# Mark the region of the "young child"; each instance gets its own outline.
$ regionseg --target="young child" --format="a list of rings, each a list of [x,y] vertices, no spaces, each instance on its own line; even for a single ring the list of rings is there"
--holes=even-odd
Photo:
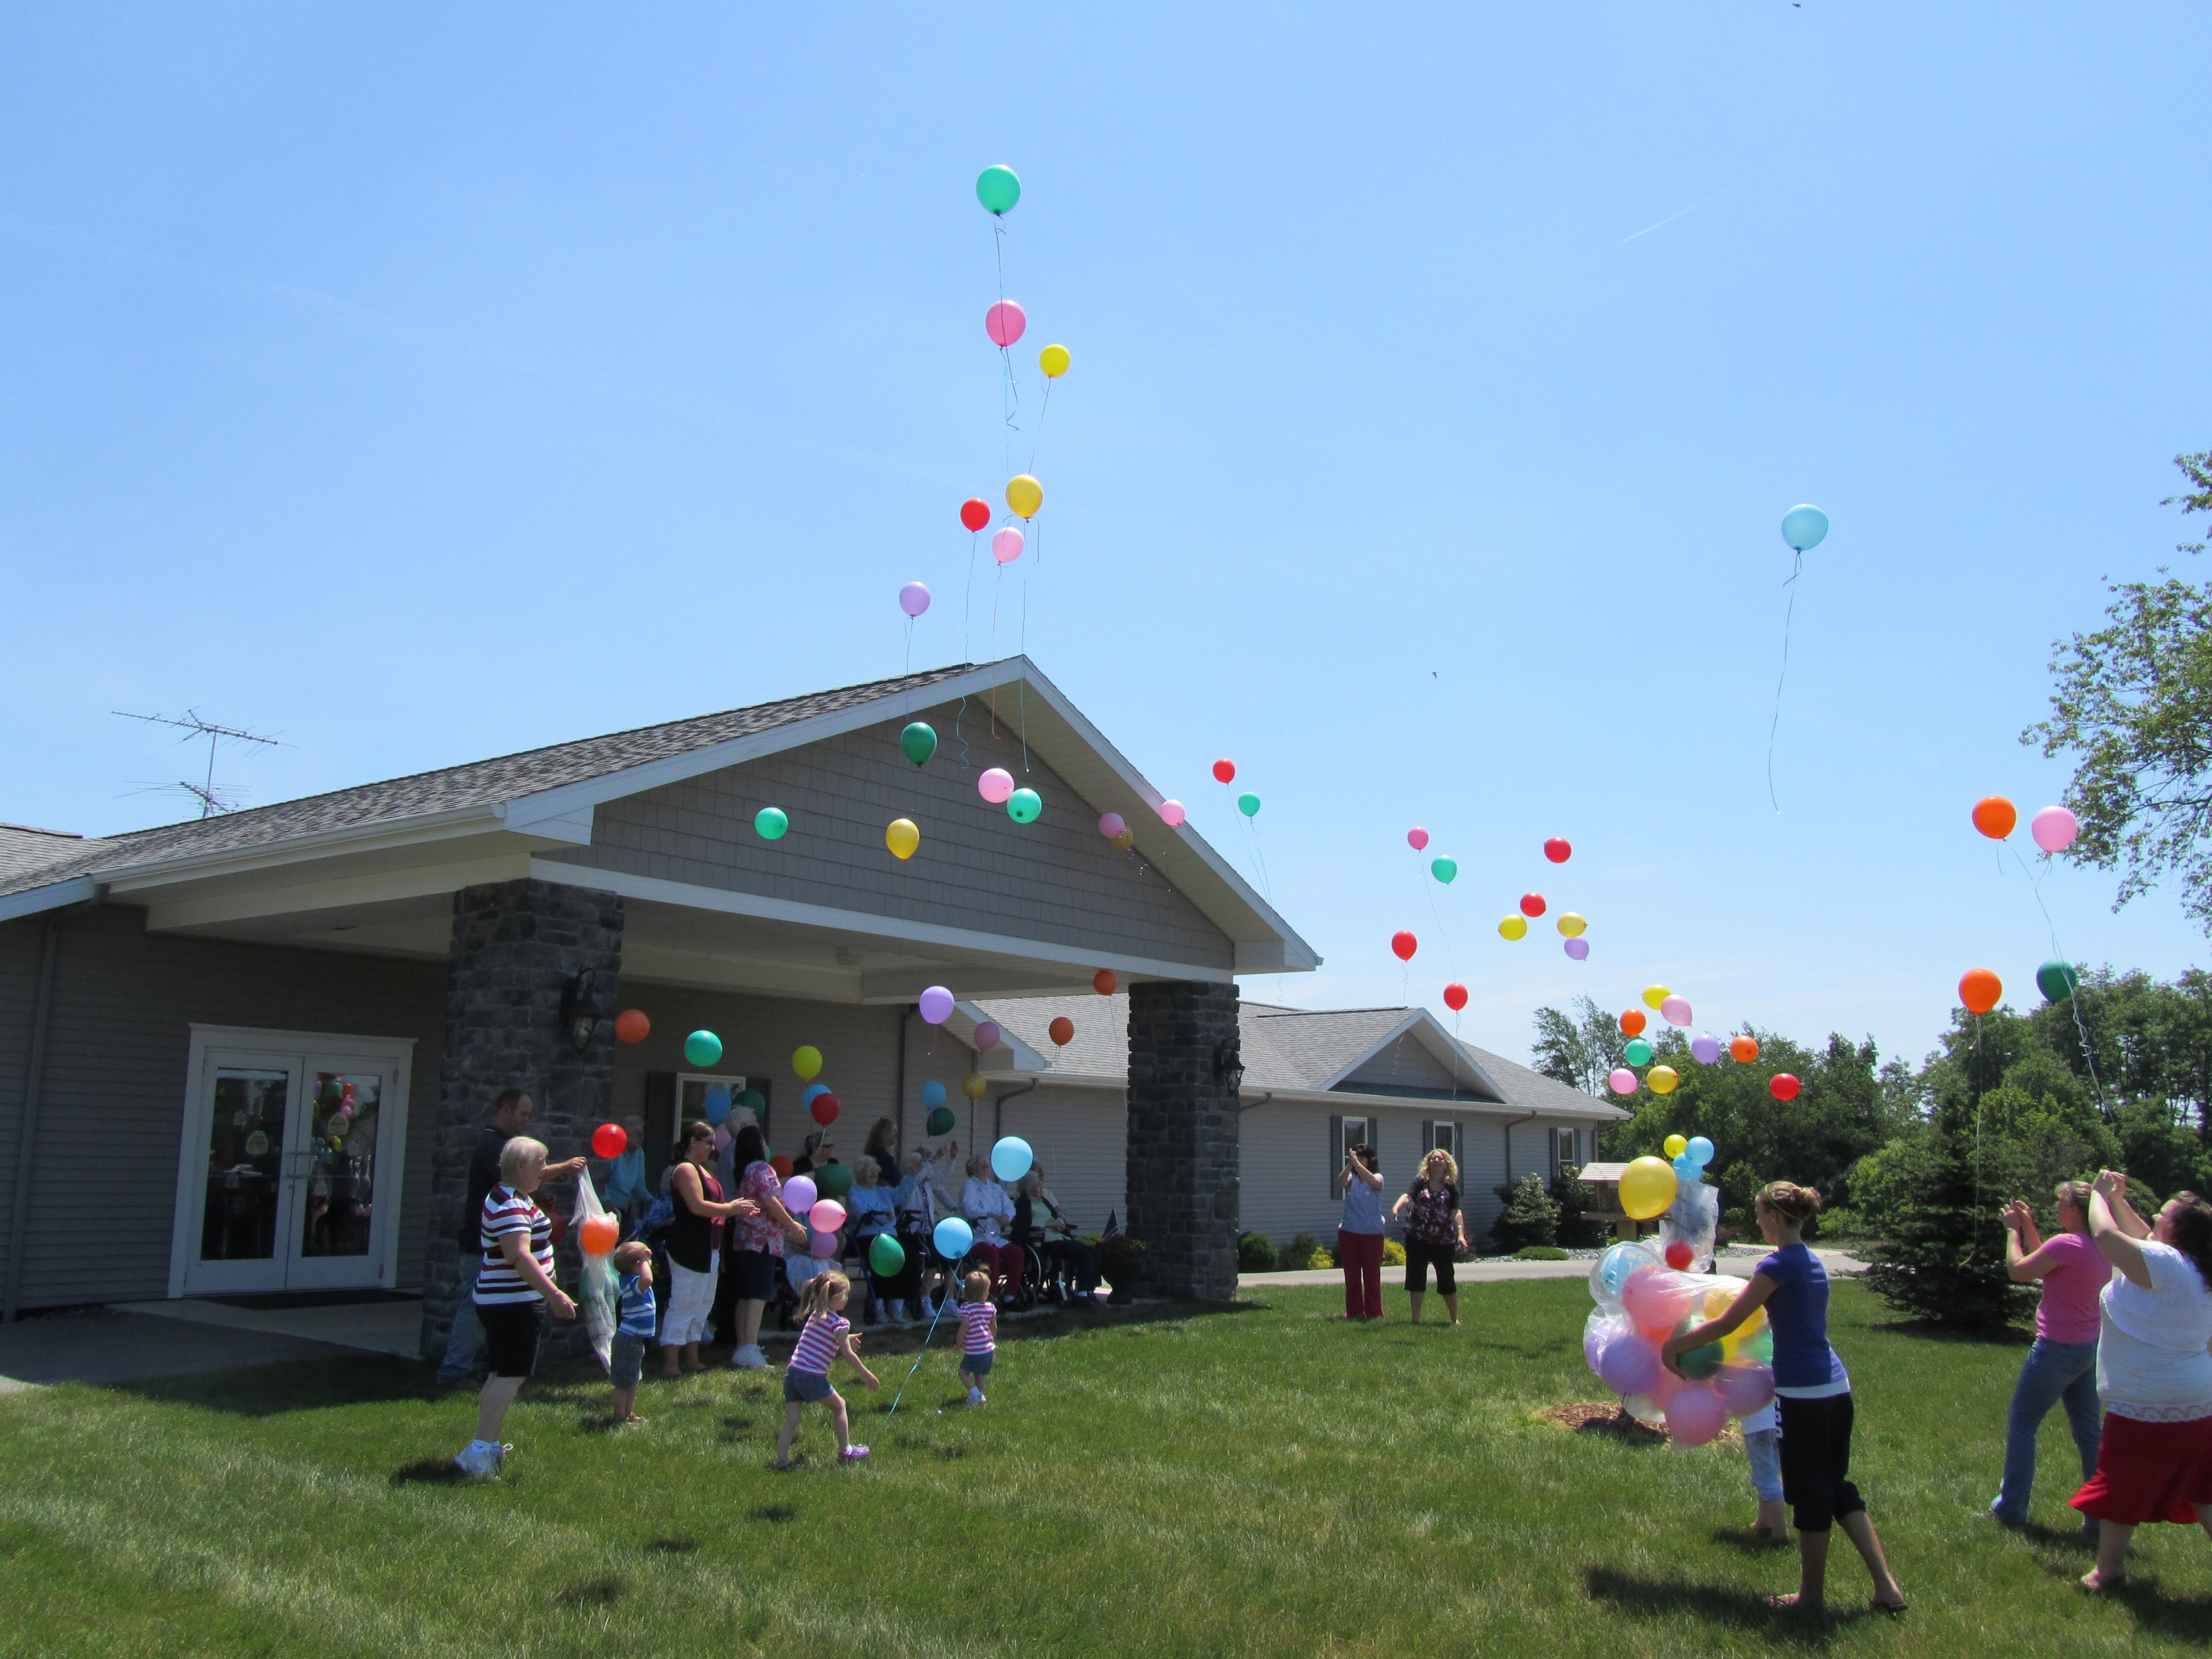
[[[1753,1535],[1763,1542],[1788,1543],[1788,1520],[1781,1473],[1778,1413],[1775,1402],[1771,1401],[1742,1419],[1741,1428],[1758,1507]]]
[[[979,1407],[987,1401],[981,1382],[994,1369],[997,1310],[990,1299],[991,1275],[980,1270],[969,1273],[963,1281],[959,1312],[962,1326],[962,1356],[958,1373],[968,1383],[967,1404]]]
[[[613,1419],[618,1424],[644,1423],[633,1408],[646,1352],[654,1339],[657,1311],[650,1246],[635,1239],[617,1246],[611,1256],[618,1277],[618,1318],[611,1348],[610,1375],[613,1386]]]
[[[1831,1528],[1839,1522],[1863,1559],[1875,1585],[1869,1610],[1898,1614],[1906,1607],[1859,1492],[1847,1477],[1854,1407],[1848,1375],[1826,1338],[1828,1286],[1823,1266],[1802,1241],[1802,1227],[1822,1206],[1817,1190],[1776,1181],[1757,1194],[1756,1215],[1762,1234],[1776,1249],[1761,1261],[1746,1288],[1723,1315],[1672,1337],[1661,1348],[1662,1360],[1678,1375],[1680,1354],[1732,1334],[1759,1307],[1765,1306],[1773,1334],[1782,1481],[1799,1534],[1801,1581],[1797,1593],[1769,1598],[1771,1607],[1819,1613],[1823,1606]]]
[[[860,1336],[842,1315],[850,1294],[849,1279],[834,1267],[809,1279],[800,1293],[799,1306],[806,1322],[786,1370],[783,1392],[787,1409],[776,1448],[776,1468],[791,1468],[790,1449],[805,1404],[827,1400],[835,1425],[841,1462],[854,1462],[869,1456],[869,1447],[851,1443],[847,1404],[832,1387],[828,1372],[840,1355],[849,1360],[872,1391],[881,1384],[858,1356]]]

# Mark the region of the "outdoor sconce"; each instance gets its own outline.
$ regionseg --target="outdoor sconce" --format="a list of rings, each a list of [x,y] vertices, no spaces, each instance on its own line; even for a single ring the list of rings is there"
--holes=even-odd
[[[1244,1072],[1241,1060],[1241,1046],[1233,1042],[1224,1042],[1215,1046],[1212,1066],[1214,1079],[1233,1096],[1240,1091]]]
[[[586,969],[570,980],[563,989],[559,1018],[576,1053],[581,1054],[588,1049],[599,1023],[595,970]]]

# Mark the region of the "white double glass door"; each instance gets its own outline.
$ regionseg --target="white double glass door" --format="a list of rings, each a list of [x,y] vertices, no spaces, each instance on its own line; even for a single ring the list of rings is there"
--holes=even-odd
[[[201,1030],[194,1033],[172,1274],[173,1294],[194,1295],[390,1285],[393,1269],[411,1042]]]

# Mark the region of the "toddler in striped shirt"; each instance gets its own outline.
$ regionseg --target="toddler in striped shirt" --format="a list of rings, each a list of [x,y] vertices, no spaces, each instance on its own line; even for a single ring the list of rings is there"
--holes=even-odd
[[[612,1386],[612,1418],[617,1425],[644,1423],[633,1408],[647,1349],[654,1340],[657,1312],[650,1247],[635,1239],[617,1246],[611,1259],[618,1276],[617,1323],[611,1340],[609,1368]]]
[[[809,1279],[799,1291],[799,1306],[806,1321],[786,1370],[783,1392],[787,1406],[785,1421],[777,1442],[776,1468],[791,1468],[791,1446],[805,1404],[827,1401],[835,1425],[841,1462],[854,1462],[870,1455],[867,1446],[851,1444],[847,1404],[830,1382],[830,1367],[841,1356],[849,1360],[872,1390],[880,1389],[880,1382],[859,1358],[860,1336],[842,1314],[850,1295],[850,1282],[844,1273],[831,1268]]]
[[[981,1382],[994,1368],[997,1310],[989,1298],[990,1276],[976,1270],[963,1279],[959,1313],[962,1327],[962,1356],[958,1373],[968,1384],[967,1404],[977,1407],[986,1402]]]

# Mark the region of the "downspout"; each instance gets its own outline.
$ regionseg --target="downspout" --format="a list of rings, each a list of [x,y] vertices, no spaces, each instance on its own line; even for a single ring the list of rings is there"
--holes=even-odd
[[[994,1107],[994,1144],[1003,1136],[1003,1108],[1007,1100],[1027,1094],[1038,1087],[1042,1078],[1034,1078],[1021,1089],[1011,1091],[999,1096]]]
[[[0,1322],[13,1323],[17,1320],[35,1138],[62,923],[70,916],[98,907],[105,895],[97,891],[91,900],[49,915],[43,927],[41,961],[34,1001],[27,1073],[22,1101],[3,1297],[0,1297]]]
[[[902,1162],[906,1145],[904,1138],[908,1022],[918,1006],[910,1005],[902,1009],[897,1030],[897,1048],[895,1077],[896,1121],[899,1130]]]
[[[1240,1113],[1255,1109],[1265,1105],[1273,1098],[1275,1091],[1268,1091],[1263,1094],[1260,1099],[1247,1105],[1240,1100],[1238,1109]]]
[[[1532,1109],[1523,1118],[1507,1121],[1504,1127],[1504,1140],[1506,1185],[1511,1186],[1515,1180],[1511,1171],[1510,1139],[1512,1127],[1517,1123],[1525,1124],[1540,1115],[1538,1110]]]

